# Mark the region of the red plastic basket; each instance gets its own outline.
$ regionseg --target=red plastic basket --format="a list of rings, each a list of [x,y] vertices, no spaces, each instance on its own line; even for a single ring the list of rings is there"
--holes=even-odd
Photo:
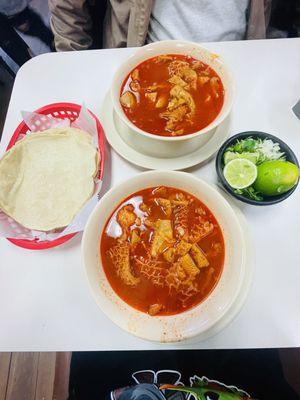
[[[49,116],[52,116],[56,118],[69,119],[71,122],[78,118],[81,107],[80,105],[73,103],[53,103],[42,107],[35,111],[35,112]],[[40,250],[47,249],[61,245],[76,235],[76,233],[73,233],[52,241],[42,241],[22,239],[6,238],[12,243],[20,247],[33,250]],[[104,132],[101,124],[97,117],[89,110],[88,110],[95,120],[97,125],[99,148],[101,158],[98,177],[102,179],[104,171]],[[26,135],[30,130],[23,120],[16,129],[8,145],[6,150],[9,150],[17,141],[21,135]]]

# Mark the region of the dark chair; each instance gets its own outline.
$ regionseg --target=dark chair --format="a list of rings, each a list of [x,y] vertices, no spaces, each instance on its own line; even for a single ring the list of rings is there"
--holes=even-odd
[[[13,72],[4,61],[0,56],[0,140],[2,135],[2,131],[4,124],[6,114],[10,98],[14,81],[15,75]]]

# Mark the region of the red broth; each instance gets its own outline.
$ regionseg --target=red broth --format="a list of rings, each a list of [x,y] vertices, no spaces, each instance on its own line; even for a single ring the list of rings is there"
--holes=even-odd
[[[121,88],[120,101],[124,111],[129,120],[139,128],[149,133],[162,136],[181,136],[196,132],[204,128],[212,122],[221,111],[224,100],[224,88],[221,80],[215,71],[206,64],[188,56],[171,54],[151,58],[141,63],[126,77]]]
[[[100,249],[103,267],[109,283],[118,296],[131,306],[150,315],[170,315],[180,313],[201,303],[211,292],[220,278],[224,264],[225,248],[223,237],[220,226],[211,212],[200,200],[181,190],[169,187],[156,187],[142,190],[133,194],[122,202],[112,214],[107,222],[101,238]]]

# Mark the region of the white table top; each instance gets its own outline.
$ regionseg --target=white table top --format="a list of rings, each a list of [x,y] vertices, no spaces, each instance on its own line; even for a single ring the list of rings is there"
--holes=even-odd
[[[255,207],[240,203],[239,206],[246,216],[253,238],[256,251],[256,268],[252,287],[248,298],[241,312],[226,329],[208,340],[195,344],[163,345],[146,342],[123,332],[106,318],[95,303],[89,291],[81,261],[80,246],[81,235],[61,247],[42,251],[31,251],[16,247],[5,239],[0,239],[0,313],[1,317],[0,340],[0,351],[116,350],[122,349],[203,348],[235,348],[300,346],[300,264],[299,259],[300,235],[300,190],[298,189],[288,200],[275,206]],[[274,134],[286,141],[300,158],[300,121],[293,115],[291,108],[300,97],[300,39],[282,39],[278,40],[213,43],[205,45],[223,56],[233,71],[237,84],[237,96],[232,115],[232,134],[247,130],[260,130]],[[35,58],[23,66],[17,75],[9,107],[1,145],[1,152],[3,152],[16,126],[21,121],[20,110],[35,110],[48,103],[63,101],[80,103],[84,101],[93,112],[99,115],[102,101],[108,89],[114,72],[119,64],[132,53],[135,49],[113,49],[96,51],[46,54]],[[122,159],[113,151],[107,150],[106,172],[111,171],[111,179],[107,178],[105,188],[114,185],[142,171]],[[216,179],[214,160],[204,166],[191,168],[189,172],[214,183]]]

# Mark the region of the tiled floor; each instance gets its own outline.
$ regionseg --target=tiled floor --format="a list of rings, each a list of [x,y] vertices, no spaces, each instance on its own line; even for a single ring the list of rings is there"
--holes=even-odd
[[[68,396],[69,369],[71,353],[55,353],[51,352],[43,353],[29,353],[0,353],[0,400],[66,400]]]

